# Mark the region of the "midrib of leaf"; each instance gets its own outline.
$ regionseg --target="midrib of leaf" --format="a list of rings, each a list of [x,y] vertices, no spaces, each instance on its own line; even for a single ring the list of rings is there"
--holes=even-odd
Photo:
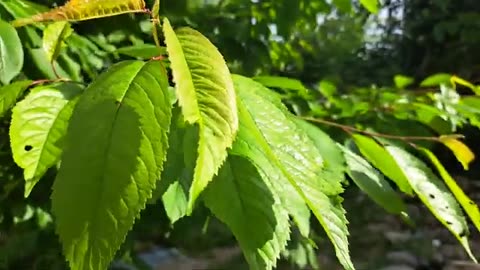
[[[110,129],[108,138],[111,138],[116,125],[118,121],[117,120],[118,114],[122,106],[123,101],[130,89],[132,84],[135,80],[138,75],[142,70],[145,66],[144,62],[143,66],[139,67],[135,74],[132,78],[128,84],[125,91],[121,97],[120,102],[116,109]],[[100,208],[96,208],[96,209],[92,215],[94,218],[91,225],[94,229],[91,234],[98,235],[97,229],[100,226],[97,226],[97,220],[101,220],[98,217]],[[105,205],[101,203],[104,199],[105,189],[109,187],[106,187],[105,181],[101,181],[101,184],[98,192],[100,193],[99,200],[99,205]],[[113,140],[109,140],[106,148],[105,146],[104,156],[108,156],[108,154],[112,145]],[[106,170],[103,170],[100,180],[107,178],[105,174]],[[105,169],[107,162],[108,159],[104,158],[102,164]],[[88,236],[88,241],[97,241],[97,239],[92,239]],[[89,259],[92,259],[91,255]],[[111,219],[114,220],[116,219]]]
[[[253,114],[249,111],[248,107],[244,105],[242,99],[237,99],[237,102],[239,110],[245,110],[248,114],[248,118],[246,118],[244,124],[249,127],[251,132],[258,138],[258,142],[262,147],[265,152],[269,157],[273,161],[290,183],[301,196],[305,201],[309,207],[314,213],[317,218],[321,224],[329,238],[333,241],[334,237],[327,228],[331,228],[324,222],[324,218],[317,210],[317,208],[305,194],[302,189],[290,175],[283,165],[278,159],[272,150],[267,140],[262,133],[257,127],[256,123],[252,116]],[[343,252],[337,252],[337,256],[341,254],[343,261],[341,262],[349,262],[351,259],[344,256]],[[354,269],[354,267],[349,265],[350,269]],[[325,199],[329,200],[328,198],[325,194]]]
[[[167,46],[167,49],[169,57],[177,59],[177,61],[172,61],[172,73],[177,74],[174,78],[183,78],[186,76],[188,78],[182,81],[183,84],[188,84],[188,86],[182,87],[177,87],[176,90],[182,92],[178,97],[179,103],[183,113],[185,121],[186,121],[192,124],[196,123],[198,120],[199,125],[203,125],[200,109],[198,105],[198,101],[192,74],[190,71],[190,67],[186,59],[183,46],[182,46],[178,37],[175,32],[171,33],[174,38],[170,38],[171,46]],[[196,106],[193,108],[188,108],[184,102],[187,102],[181,97],[188,96],[195,101]],[[164,31],[170,31],[171,27],[169,22],[166,18],[163,23],[168,25],[168,27],[164,27]],[[176,63],[182,66],[180,67],[175,67]],[[176,49],[173,53],[172,47]],[[183,73],[180,75],[177,73]],[[176,85],[178,82],[175,82]],[[193,109],[193,111],[189,110]]]

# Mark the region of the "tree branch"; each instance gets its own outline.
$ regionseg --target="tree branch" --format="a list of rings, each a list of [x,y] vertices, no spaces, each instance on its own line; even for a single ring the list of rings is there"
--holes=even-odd
[[[318,123],[339,128],[343,130],[348,133],[354,132],[373,137],[379,137],[383,138],[390,139],[400,140],[408,142],[415,141],[431,141],[440,142],[446,138],[446,137],[454,139],[460,139],[464,138],[464,135],[458,134],[442,135],[441,137],[425,136],[408,136],[394,135],[367,131],[358,129],[351,126],[345,125],[330,121],[326,120],[309,117],[298,117],[311,122]]]

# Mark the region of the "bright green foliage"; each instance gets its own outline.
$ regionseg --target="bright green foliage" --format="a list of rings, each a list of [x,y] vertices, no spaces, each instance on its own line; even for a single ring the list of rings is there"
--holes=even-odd
[[[53,211],[56,217],[57,230],[64,248],[64,252],[72,269],[106,269],[136,219],[150,197],[162,170],[167,150],[167,133],[170,125],[171,111],[166,73],[159,62],[126,61],[114,66],[89,86],[79,100],[74,110],[66,139],[62,163],[54,184],[52,198]]]
[[[263,269],[271,269],[275,267],[281,251],[285,249],[290,234],[288,213],[282,206],[275,192],[270,190],[255,167],[246,159],[239,157],[231,157],[224,165],[218,175],[206,190],[204,198],[206,205],[217,217],[228,225],[237,239],[252,270]]]
[[[68,38],[73,32],[73,30],[68,22],[63,21],[61,22],[56,22],[51,24],[46,27],[44,31],[43,42],[43,48],[47,55],[49,61],[52,62],[57,59],[58,55],[60,54],[60,50],[65,46],[64,40]]]
[[[143,0],[71,0],[65,4],[65,5],[47,12],[35,15],[29,18],[16,19],[12,24],[16,27],[18,27],[37,22],[52,21],[79,21],[111,16],[127,13],[139,12],[143,12],[145,8],[145,4]]]
[[[345,269],[354,269],[349,256],[347,234],[348,236],[347,223],[344,211],[341,205],[341,199],[337,196],[342,190],[340,182],[329,179],[323,174],[324,163],[322,157],[311,140],[291,119],[289,114],[282,105],[280,100],[260,84],[244,77],[236,76],[234,79],[237,93],[241,128],[233,150],[233,154],[243,156],[253,162],[270,180],[277,189],[283,189],[285,185],[290,184],[303,199],[320,222],[336,249],[337,256]],[[288,189],[280,191],[285,197],[281,199],[286,208],[291,205],[288,201],[290,196],[296,197],[292,193],[284,194]],[[297,212],[287,208],[290,214]],[[285,137],[292,138],[285,141]]]
[[[327,134],[317,127],[312,125],[307,122],[293,118],[298,127],[304,131],[305,133],[314,144],[317,150],[320,153],[322,157],[329,157],[325,158],[323,172],[325,179],[327,179],[339,182],[343,182],[345,179],[346,165],[346,161],[341,151],[334,140]]]
[[[378,1],[379,0],[360,0],[360,2],[366,9],[372,13],[378,13],[379,6]]]
[[[8,84],[13,78],[19,74],[21,70],[23,65],[24,57],[22,46],[20,39],[15,29],[8,23],[0,19],[0,83],[4,84]]]
[[[442,224],[451,231],[451,232],[461,243],[471,258],[476,260],[471,252],[468,241],[469,230],[466,221],[458,204],[454,197],[449,192],[447,188],[423,162],[409,153],[405,150],[396,146],[388,145],[384,147],[390,153],[404,173],[413,189],[422,201]]]
[[[375,202],[389,212],[395,214],[401,214],[406,212],[406,206],[402,200],[380,173],[374,168],[361,156],[354,152],[356,150],[352,144],[348,144],[349,148],[343,146],[342,148],[348,167],[348,174],[358,187],[370,197]]]
[[[181,218],[185,216],[187,208],[188,198],[186,192],[183,187],[181,182],[178,180],[171,183],[163,194],[162,197],[162,201],[164,205],[166,213],[170,220],[171,224],[173,224]]]
[[[366,159],[386,176],[396,183],[399,188],[404,192],[408,194],[413,195],[413,191],[411,186],[405,174],[397,164],[392,156],[379,144],[372,138],[361,135],[356,134],[352,136],[359,150]]]
[[[81,91],[80,86],[73,84],[61,84],[55,85],[37,87],[31,90],[27,97],[21,101],[14,107],[10,129],[10,138],[14,161],[24,170],[24,177],[26,182],[25,189],[25,196],[28,196],[35,185],[50,167],[56,164],[60,157],[63,147],[63,140],[66,133],[70,117],[78,95]]]
[[[301,81],[284,77],[270,76],[257,76],[253,78],[254,80],[261,83],[265,86],[271,88],[279,88],[293,91],[300,96],[303,97],[307,98],[309,96],[308,93],[308,89],[303,85]]]
[[[450,81],[451,75],[449,74],[443,73],[440,73],[429,76],[429,77],[424,79],[420,84],[420,86],[425,87],[433,87],[438,86],[442,84],[448,84]]]
[[[185,120],[191,124],[199,124],[199,134],[198,157],[194,174],[193,184],[190,189],[189,207],[188,213],[192,212],[195,201],[215,175],[227,156],[227,149],[232,145],[238,126],[237,109],[233,84],[229,71],[222,56],[211,42],[197,31],[187,28],[178,29],[175,33],[170,24],[165,18],[163,26],[167,48],[176,87],[177,95]]]
[[[394,78],[394,82],[396,87],[400,89],[403,89],[409,86],[414,83],[414,79],[410,77],[402,75],[396,75]]]
[[[479,232],[480,232],[480,212],[478,207],[473,200],[469,198],[457,183],[440,162],[436,156],[429,150],[425,148],[419,148],[419,150],[425,154],[436,168],[438,172],[455,197],[469,217]]]
[[[2,87],[0,87],[0,116],[3,116],[8,110],[14,106],[17,100],[24,91],[29,87],[32,82],[33,81],[27,80],[23,81],[18,81],[7,85]]]

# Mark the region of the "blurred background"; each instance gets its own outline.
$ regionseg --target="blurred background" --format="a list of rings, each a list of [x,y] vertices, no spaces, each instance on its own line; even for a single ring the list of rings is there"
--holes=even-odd
[[[310,89],[317,91],[327,103],[333,93],[348,94],[368,88],[367,96],[375,94],[369,90],[395,86],[394,77],[400,74],[418,81],[437,73],[455,74],[476,84],[480,84],[480,1],[473,0],[382,0],[378,13],[373,14],[362,7],[358,1],[344,0],[161,0],[161,15],[169,17],[175,26],[188,25],[202,32],[218,47],[227,61],[232,72],[250,76],[275,75],[298,79]],[[467,256],[451,235],[415,200],[408,201],[410,214],[416,223],[415,227],[407,225],[398,217],[389,215],[352,186],[345,194],[345,204],[350,222],[352,256],[359,270],[381,269],[398,270],[431,269],[480,269],[467,263]],[[248,269],[233,237],[223,225],[211,216],[206,209],[201,208],[191,217],[184,218],[171,226],[160,202],[148,206],[118,255],[118,260],[112,267],[116,269]],[[8,138],[8,116],[0,127],[0,269],[67,269],[53,230],[49,201],[50,190],[55,174],[54,169],[43,178],[28,200],[23,199],[23,178],[21,170],[12,161]],[[153,43],[149,16],[138,14],[95,20],[74,24],[73,28],[78,35],[68,39],[69,51],[61,55],[59,61],[59,74],[78,80],[88,82],[117,61],[130,58],[127,53],[119,53],[118,48]],[[298,241],[293,244],[278,269],[299,269],[304,268],[339,269],[331,246],[318,225],[314,234],[319,249],[314,250]],[[466,173],[449,152],[439,150],[437,154],[475,202],[480,203],[480,167],[477,160]],[[33,79],[54,78],[48,65],[41,65],[36,51],[41,45],[41,35],[32,28],[20,29],[21,37],[28,51],[26,73]],[[35,2],[0,0],[0,18],[10,20],[12,8],[18,8],[17,12],[35,13],[61,4],[65,1],[39,0]],[[305,104],[302,93],[286,94],[286,103],[295,111],[313,110],[320,118],[326,111]],[[478,156],[480,152],[478,128],[460,124],[457,131],[467,135],[467,142]],[[357,108],[347,103],[338,107],[337,119],[353,122],[359,121]],[[480,250],[479,234],[472,234],[472,250],[478,254]],[[360,116],[366,122],[376,115]],[[416,127],[407,125],[406,130],[411,133]],[[410,87],[414,92],[419,85],[414,83]],[[147,1],[150,7],[153,1]]]

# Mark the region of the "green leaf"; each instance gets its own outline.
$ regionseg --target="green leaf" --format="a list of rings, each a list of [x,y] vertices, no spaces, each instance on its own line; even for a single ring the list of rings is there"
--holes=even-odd
[[[400,190],[409,195],[413,195],[413,191],[405,174],[397,164],[393,157],[379,144],[373,139],[362,135],[356,134],[352,136],[362,155],[374,166],[378,169],[386,176],[396,183]]]
[[[162,196],[162,201],[165,207],[166,213],[170,220],[171,224],[173,224],[181,218],[185,216],[186,214],[188,203],[187,192],[178,180],[170,184],[167,189]]]
[[[331,139],[329,135],[324,132],[319,128],[303,120],[297,118],[293,118],[293,120],[297,125],[301,129],[302,129],[309,138],[314,144],[317,150],[321,155],[323,157],[329,157],[324,160],[324,175],[329,179],[336,181],[341,182],[345,180],[346,167],[346,162],[341,150],[340,150],[335,141]]]
[[[156,45],[152,44],[140,44],[142,45],[137,45],[125,47],[120,48],[116,50],[117,53],[132,57],[144,59],[149,59],[163,55],[166,53],[166,48],[162,47],[157,47]]]
[[[101,75],[87,88],[75,107],[69,126],[61,165],[53,186],[52,207],[64,253],[72,269],[107,269],[116,251],[124,240],[127,233],[151,196],[162,171],[168,145],[167,135],[171,118],[171,108],[168,91],[168,81],[166,71],[157,60],[146,63],[139,61],[126,61],[113,66],[105,73]]]
[[[469,246],[468,239],[469,232],[467,223],[460,207],[455,199],[444,184],[431,170],[431,169],[420,160],[409,153],[405,150],[396,146],[388,145],[384,147],[394,158],[398,165],[405,174],[415,192],[421,200],[441,223],[457,238],[471,258],[475,260]]]
[[[276,266],[276,262],[281,252],[285,249],[290,234],[288,213],[281,205],[278,198],[265,183],[255,167],[247,160],[241,157],[232,156],[222,167],[218,175],[205,191],[204,196],[205,203],[215,216],[228,225],[238,241],[249,264],[251,269],[271,269]]]
[[[17,100],[27,88],[31,85],[32,81],[28,80],[24,80],[26,81],[18,81],[2,87],[0,87],[0,117],[4,116],[4,115],[8,110],[14,106],[17,101]]]
[[[23,66],[24,56],[22,44],[18,35],[15,29],[8,23],[4,21],[0,20],[0,82],[4,84],[8,84],[11,80],[19,74]]]
[[[183,28],[174,32],[167,18],[165,17],[163,27],[166,44],[174,80],[176,85],[177,96],[185,119],[189,124],[199,124],[199,134],[198,157],[196,164],[193,183],[190,190],[188,215],[192,212],[196,199],[216,174],[227,156],[227,150],[231,146],[238,128],[238,119],[234,87],[229,70],[222,56],[214,45],[206,38],[198,32],[189,28]]]
[[[25,190],[25,195],[27,198],[34,186],[46,172],[49,168],[56,164],[59,159],[62,152],[63,144],[63,140],[67,130],[69,120],[81,89],[78,85],[72,84],[60,84],[55,85],[36,87],[21,101],[14,107],[10,129],[10,138],[13,157],[18,166],[24,169],[24,177],[26,181]]]
[[[332,0],[333,4],[341,11],[345,13],[347,13],[351,12],[352,8],[352,5],[350,0]]]
[[[406,206],[397,193],[392,189],[390,185],[378,171],[374,168],[362,157],[353,151],[355,146],[356,145],[348,144],[349,148],[338,146],[342,148],[348,167],[348,174],[355,184],[375,202],[389,212],[393,214],[399,214],[406,213]]]
[[[47,55],[49,62],[55,61],[60,53],[61,49],[66,46],[64,42],[73,32],[73,30],[68,22],[62,21],[64,22],[56,22],[49,25],[45,28],[43,38],[43,48]]]
[[[341,198],[337,195],[342,192],[341,182],[328,178],[324,171],[324,160],[309,137],[292,120],[292,116],[281,103],[280,99],[260,84],[250,79],[235,75],[234,80],[238,97],[238,104],[241,127],[232,151],[232,155],[240,155],[250,160],[266,177],[277,193],[290,214],[297,213],[296,209],[292,209],[290,199],[299,195],[309,207],[320,222],[335,247],[337,256],[345,269],[354,269],[349,255],[347,222],[344,210],[341,205]],[[289,186],[294,188],[293,192],[284,188]]]
[[[430,76],[423,80],[420,85],[422,87],[434,87],[438,86],[442,84],[449,84],[450,82],[451,75],[449,74],[443,73],[439,73]]]
[[[480,212],[478,207],[473,200],[468,197],[457,183],[444,167],[435,155],[429,150],[425,148],[418,148],[421,152],[425,154],[436,168],[440,175],[455,197],[472,221],[479,232],[480,230]]]
[[[379,10],[378,4],[378,0],[360,0],[360,3],[370,12],[376,14],[378,13],[378,8]]]
[[[279,88],[284,89],[293,90],[297,92],[299,96],[307,98],[308,96],[308,89],[304,86],[302,82],[298,80],[285,77],[273,76],[257,76],[253,78],[255,81],[259,82],[265,86],[271,88]]]
[[[403,89],[413,84],[414,82],[414,78],[402,75],[395,75],[394,78],[394,82],[396,87],[400,89]],[[376,0],[375,1],[376,3]]]

